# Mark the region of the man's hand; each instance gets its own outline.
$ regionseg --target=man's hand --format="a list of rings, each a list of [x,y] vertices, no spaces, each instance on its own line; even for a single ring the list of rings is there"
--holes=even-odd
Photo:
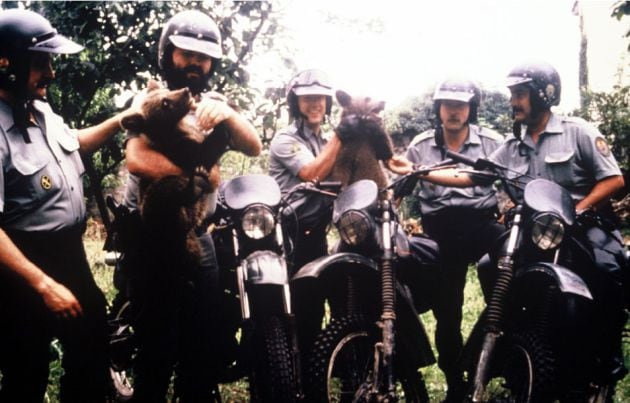
[[[406,158],[402,156],[394,156],[385,162],[385,166],[391,171],[395,173],[400,175],[404,175],[413,171],[413,163]]]
[[[50,311],[57,317],[63,319],[68,319],[75,318],[83,314],[81,305],[71,291],[61,284],[46,275],[45,274],[37,289],[42,297],[45,304]]]
[[[191,109],[195,110],[198,127],[204,131],[210,130],[220,123],[234,116],[235,112],[228,104],[222,101],[213,99],[204,98],[200,102],[193,105]]]

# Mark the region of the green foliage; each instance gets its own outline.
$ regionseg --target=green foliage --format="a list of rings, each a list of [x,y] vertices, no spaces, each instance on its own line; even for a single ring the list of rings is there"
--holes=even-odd
[[[18,7],[27,8],[44,15],[59,32],[86,47],[80,54],[57,57],[54,61],[56,79],[49,89],[48,98],[53,107],[71,127],[84,128],[101,122],[117,112],[115,101],[118,96],[131,94],[144,86],[149,77],[155,77],[158,72],[157,59],[157,46],[162,26],[170,16],[184,9],[199,9],[210,15],[218,24],[222,34],[224,55],[213,79],[214,89],[223,93],[238,104],[247,117],[255,121],[258,113],[268,114],[273,107],[261,111],[251,108],[263,96],[247,85],[249,81],[247,66],[254,54],[274,48],[275,35],[279,30],[275,17],[271,18],[272,2],[207,2],[105,1],[28,1],[24,2],[3,2],[0,8]],[[119,185],[115,177],[123,158],[122,147],[123,133],[119,134],[92,156],[90,161],[94,168],[90,175],[90,180],[110,186]],[[261,122],[264,128],[269,119]]]
[[[387,112],[385,116],[385,128],[394,138],[398,136],[414,136],[434,127],[435,121],[435,116],[433,112],[432,92],[426,92],[418,96],[406,99],[400,106]]]
[[[612,146],[612,151],[616,158],[621,168],[626,171],[630,168],[630,86],[615,86],[611,92],[601,92],[583,91],[582,94],[584,107],[574,111],[574,114],[594,123],[600,131],[607,139]]]
[[[495,91],[484,92],[483,102],[478,112],[479,124],[492,129],[502,134],[512,133],[512,123],[510,102],[508,97],[501,92]]]

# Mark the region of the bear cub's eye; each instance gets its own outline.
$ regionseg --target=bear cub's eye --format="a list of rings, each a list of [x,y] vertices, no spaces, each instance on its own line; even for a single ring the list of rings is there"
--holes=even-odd
[[[170,106],[170,101],[166,99],[165,98],[162,102],[162,107],[167,108]]]

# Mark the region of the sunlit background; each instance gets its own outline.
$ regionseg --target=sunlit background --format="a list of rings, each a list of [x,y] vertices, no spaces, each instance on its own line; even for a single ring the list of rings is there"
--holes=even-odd
[[[523,60],[540,59],[548,61],[558,69],[563,81],[561,110],[569,111],[579,106],[578,72],[581,35],[578,11],[582,11],[584,28],[588,35],[588,52],[591,89],[598,91],[608,90],[621,79],[629,80],[627,43],[622,39],[629,23],[610,18],[613,0],[582,0],[577,8],[574,0],[473,0],[469,1],[443,0],[404,1],[400,0],[378,1],[294,0],[274,2],[274,8],[283,12],[281,24],[285,26],[297,69],[316,67],[329,71],[337,87],[386,99],[388,107],[394,107],[405,98],[433,87],[437,81],[450,74],[466,75],[480,82],[484,88],[504,91],[503,81],[512,66]],[[273,59],[271,54],[268,59],[260,58],[251,65],[253,83],[278,82],[278,66],[266,64]]]

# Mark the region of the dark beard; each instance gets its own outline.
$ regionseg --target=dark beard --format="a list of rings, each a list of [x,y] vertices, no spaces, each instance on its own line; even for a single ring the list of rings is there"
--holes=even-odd
[[[195,95],[199,94],[208,88],[208,79],[207,75],[204,75],[201,69],[196,66],[189,66],[183,69],[172,69],[166,78],[169,88],[172,90],[188,87],[191,92]],[[191,78],[186,75],[191,72],[194,72],[198,74],[198,78]]]

